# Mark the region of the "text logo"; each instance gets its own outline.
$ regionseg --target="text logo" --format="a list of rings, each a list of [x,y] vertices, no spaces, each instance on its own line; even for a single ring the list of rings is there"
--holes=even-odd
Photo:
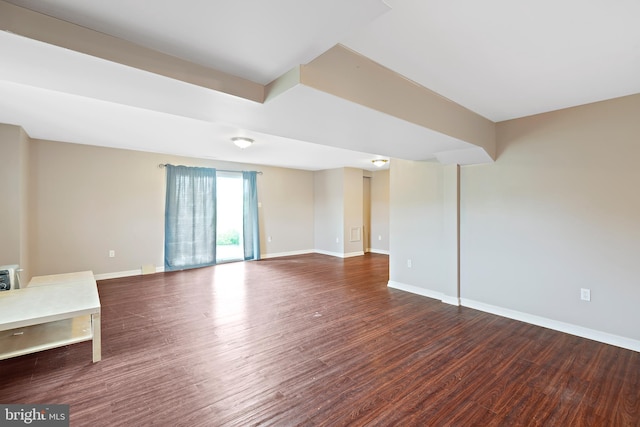
[[[27,404],[23,405],[19,404],[12,404],[8,405],[0,404],[0,426],[27,426],[50,427],[69,427],[69,405],[47,405],[41,404],[35,405]]]

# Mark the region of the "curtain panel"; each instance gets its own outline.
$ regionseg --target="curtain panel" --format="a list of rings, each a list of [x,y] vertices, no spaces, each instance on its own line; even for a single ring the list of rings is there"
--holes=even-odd
[[[243,216],[244,260],[260,260],[260,245],[258,219],[257,179],[256,178],[257,174],[255,171],[243,171]]]
[[[216,170],[211,168],[204,168],[167,165],[166,170],[165,241],[165,271],[171,271],[212,265],[216,264]]]

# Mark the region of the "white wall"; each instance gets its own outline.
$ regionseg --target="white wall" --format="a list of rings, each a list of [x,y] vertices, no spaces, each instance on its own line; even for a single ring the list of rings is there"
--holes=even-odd
[[[638,259],[640,244],[640,169],[637,162],[640,157],[640,95],[622,98],[505,122],[498,124],[498,158],[495,164],[463,167],[461,173],[461,293],[465,299],[633,339],[640,340],[640,263]],[[590,288],[592,302],[580,301],[580,288]]]

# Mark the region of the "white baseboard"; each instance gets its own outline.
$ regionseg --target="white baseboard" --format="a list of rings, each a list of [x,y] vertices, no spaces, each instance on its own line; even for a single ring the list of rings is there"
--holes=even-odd
[[[311,249],[307,250],[303,250],[268,254],[262,254],[260,259],[265,259],[282,257],[308,254],[313,253],[319,253],[341,258],[360,256],[364,255],[363,251],[344,254]],[[106,273],[94,274],[94,276],[97,281],[142,275],[142,267],[140,269],[125,271]],[[164,272],[164,266],[155,267],[156,273]]]
[[[398,282],[393,281],[389,281],[387,285],[388,287],[404,291],[439,300],[444,303],[458,306],[459,304],[458,298],[456,297],[449,296],[441,292],[428,289],[412,285],[405,284]]]
[[[268,254],[261,255],[261,259],[275,258],[280,257],[288,256],[301,255],[313,253],[317,253],[336,257],[343,258],[353,257],[358,256],[363,256],[365,251],[354,252],[345,254],[341,253],[327,251],[316,249],[311,250],[306,250],[287,252]]]
[[[142,274],[142,269],[136,269],[138,270],[133,270],[117,272],[97,274],[93,274],[96,280],[105,280],[117,278],[127,277],[134,276]]]
[[[355,252],[347,253],[342,254],[342,258],[347,258],[360,256],[364,256],[364,251],[359,251]]]
[[[389,281],[387,286],[396,289],[439,300],[452,305],[459,305],[496,315],[543,327],[565,333],[635,351],[640,352],[640,341],[633,339],[595,330],[542,317],[501,307],[463,298],[451,297],[440,292],[392,281]]]
[[[94,274],[95,280],[105,280],[117,278],[129,277],[133,276],[142,275],[142,268],[139,269],[126,271],[98,274]],[[164,272],[164,266],[155,267],[156,273]]]
[[[470,308],[512,319],[535,325],[589,339],[600,342],[635,351],[640,352],[640,341],[596,330],[562,322],[526,313],[508,309],[480,302],[462,298],[461,305]]]
[[[372,253],[387,255],[390,255],[390,253],[388,250],[384,250],[372,248],[371,247],[368,251]]]
[[[364,251],[353,252],[349,253],[341,253],[326,251],[318,249],[314,250],[315,254],[316,253],[337,257],[342,258],[346,258],[358,256],[362,256],[364,255]]]
[[[277,253],[265,254],[261,254],[261,259],[265,259],[281,257],[290,256],[301,255],[313,253],[316,251],[312,249],[308,249],[310,250],[304,250],[285,252]]]
[[[458,297],[455,297],[444,294],[442,294],[442,299],[440,300],[444,303],[451,305],[459,306],[461,305],[460,300]]]
[[[341,258],[360,256],[364,255],[364,251],[343,254],[313,249],[307,249],[309,250],[304,250],[266,254],[262,254],[260,259],[265,259],[308,254],[313,253],[319,253]],[[125,271],[98,274],[94,274],[95,280],[104,280],[127,277],[142,275],[142,267],[140,269]],[[164,266],[156,267],[156,273],[164,272]]]

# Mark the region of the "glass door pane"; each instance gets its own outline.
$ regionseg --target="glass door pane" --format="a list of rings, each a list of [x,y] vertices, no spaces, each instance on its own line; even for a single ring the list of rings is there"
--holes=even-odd
[[[243,182],[241,173],[229,172],[217,172],[217,223],[216,230],[217,234],[216,257],[216,262],[223,262],[244,260],[243,235]]]

